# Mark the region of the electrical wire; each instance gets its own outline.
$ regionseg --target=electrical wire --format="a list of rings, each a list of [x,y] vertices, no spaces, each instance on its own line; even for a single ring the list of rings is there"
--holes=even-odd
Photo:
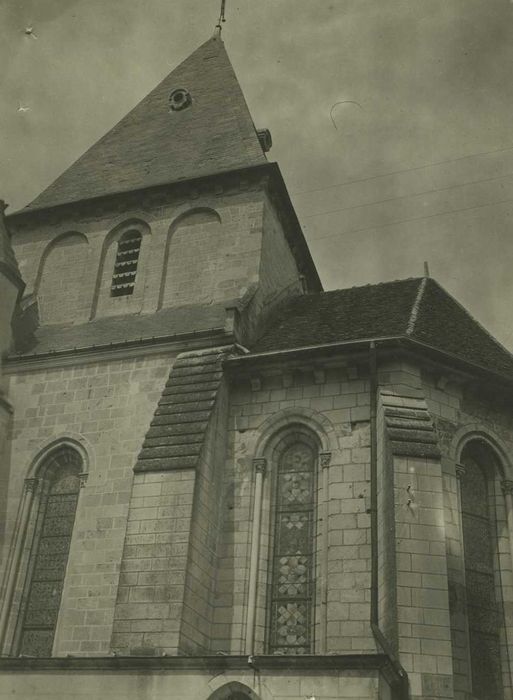
[[[312,240],[316,241],[335,236],[342,236],[351,235],[355,233],[362,233],[370,231],[394,226],[405,223],[415,222],[442,216],[445,216],[461,212],[469,211],[495,205],[513,202],[513,197],[505,199],[474,206],[451,210],[446,212],[441,212],[423,216],[399,220],[386,224],[379,224],[374,226],[351,230],[346,232],[335,232],[320,236],[313,237]]]
[[[388,198],[381,200],[376,200],[369,202],[331,210],[327,210],[313,214],[303,216],[302,218],[313,218],[324,215],[334,213],[372,206],[377,204],[381,204],[404,199],[421,196],[425,194],[438,193],[471,185],[489,182],[498,180],[513,176],[513,172],[484,179],[474,180],[441,188],[437,188],[409,194]]]
[[[291,193],[291,196],[299,196],[305,194],[313,193],[346,186],[353,184],[358,184],[377,179],[420,170],[456,162],[476,157],[484,156],[513,150],[513,146],[471,154],[452,159],[441,161],[431,163],[406,169],[402,169],[368,177],[359,179],[351,180],[331,185],[325,187],[299,191]]]

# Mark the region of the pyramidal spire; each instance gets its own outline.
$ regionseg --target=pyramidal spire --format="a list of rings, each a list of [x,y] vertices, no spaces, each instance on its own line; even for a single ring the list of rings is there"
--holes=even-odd
[[[71,202],[159,185],[263,163],[266,159],[241,89],[220,36],[215,35],[202,45],[172,72],[127,115],[73,164],[30,204],[26,209],[43,208]]]

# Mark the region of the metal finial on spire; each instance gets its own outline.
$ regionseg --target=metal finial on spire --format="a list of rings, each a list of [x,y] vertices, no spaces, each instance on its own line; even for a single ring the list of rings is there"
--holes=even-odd
[[[225,14],[225,10],[226,0],[221,0],[221,8],[219,17],[218,22],[216,26],[216,33],[219,37],[221,35],[222,27],[222,23],[226,22]]]
[[[429,266],[427,261],[424,261],[424,277],[430,277]]]

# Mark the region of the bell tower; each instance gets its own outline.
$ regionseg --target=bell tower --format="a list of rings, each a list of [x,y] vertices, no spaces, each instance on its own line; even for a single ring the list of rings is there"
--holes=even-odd
[[[229,384],[223,365],[233,354],[246,353],[274,309],[288,299],[322,288],[277,163],[266,160],[272,139],[268,130],[256,128],[218,31],[149,93],[117,124],[24,209],[9,216],[9,225],[26,287],[26,304],[39,325],[29,326],[9,356],[10,399],[16,407],[6,524],[6,549],[13,558],[6,575],[6,602],[0,615],[1,652],[6,656],[26,655],[197,654],[223,648],[225,627],[218,624],[217,561],[223,547],[230,412]],[[68,526],[59,562],[61,576],[49,587],[21,553],[45,541],[34,519],[41,504],[46,508],[48,489],[57,488],[61,478],[70,479],[76,524]],[[17,527],[19,505],[35,483],[39,489],[23,512],[23,528]],[[140,522],[145,500],[159,502],[151,522]],[[73,546],[101,531],[93,550]],[[94,591],[98,614],[88,615],[89,591]],[[209,586],[197,578],[196,561],[200,562]],[[36,629],[39,614],[46,618],[44,629]],[[143,562],[136,557],[144,542]],[[46,568],[57,571],[57,558]],[[106,575],[111,583],[98,587]]]
[[[320,283],[277,165],[266,160],[272,142],[268,129],[256,129],[221,38],[217,31],[27,207],[10,217],[15,243],[22,252],[27,292],[36,296],[42,328],[33,341],[40,352],[129,341],[213,330],[233,335],[238,342],[249,342],[258,331],[261,319],[283,298],[303,293],[305,282],[310,290],[320,290]]]

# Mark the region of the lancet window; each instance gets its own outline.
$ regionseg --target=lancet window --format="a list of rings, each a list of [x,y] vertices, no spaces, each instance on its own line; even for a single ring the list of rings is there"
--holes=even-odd
[[[82,459],[78,453],[68,446],[64,446],[51,455],[43,466],[38,511],[36,515],[35,531],[23,600],[24,599],[18,635],[18,655],[51,657],[67,565],[80,487],[80,476],[83,466]]]
[[[316,453],[312,446],[292,434],[276,463],[274,498],[274,517],[269,616],[269,653],[306,654],[313,652],[314,562]]]
[[[490,700],[502,697],[500,646],[499,630],[502,625],[502,619],[495,590],[494,547],[496,536],[490,503],[491,479],[495,465],[493,456],[488,449],[480,446],[473,450],[471,442],[460,458],[463,468],[461,478],[461,502],[465,569],[466,605],[469,640],[469,652],[471,667],[472,695],[481,700]]]

